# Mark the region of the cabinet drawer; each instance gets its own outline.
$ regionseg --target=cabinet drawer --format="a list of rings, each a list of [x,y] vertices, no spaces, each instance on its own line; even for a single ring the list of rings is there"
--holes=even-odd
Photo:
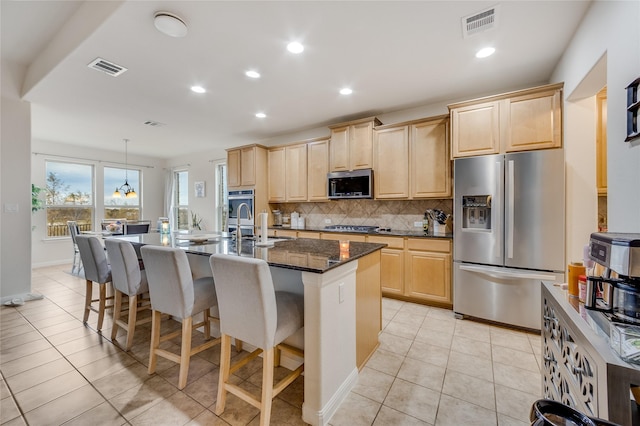
[[[407,241],[407,248],[410,250],[414,250],[431,251],[449,253],[451,252],[451,241],[447,239],[415,239],[409,238]]]
[[[299,239],[300,238],[320,239],[320,233],[318,232],[298,231],[297,235]]]
[[[281,237],[294,237],[294,239],[297,235],[297,231],[293,230],[283,230],[279,229],[274,232],[276,232],[276,236]]]
[[[387,244],[389,249],[404,249],[404,237],[374,236],[368,236],[366,241],[370,243],[374,243]]]
[[[335,233],[321,233],[321,239],[328,240],[333,240],[338,241],[345,240],[343,241],[366,242],[366,236],[364,235],[353,234]]]

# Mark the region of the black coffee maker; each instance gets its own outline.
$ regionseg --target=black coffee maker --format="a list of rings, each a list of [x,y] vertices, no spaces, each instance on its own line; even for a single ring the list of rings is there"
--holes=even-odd
[[[602,276],[588,276],[585,303],[585,308],[601,311],[610,315],[610,319],[621,322],[635,324],[640,324],[640,233],[593,233],[590,238],[589,249],[589,257],[597,263],[605,267]]]

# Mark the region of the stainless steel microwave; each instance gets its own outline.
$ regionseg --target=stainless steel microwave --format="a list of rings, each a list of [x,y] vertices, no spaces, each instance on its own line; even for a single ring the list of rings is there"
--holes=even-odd
[[[373,169],[363,169],[361,170],[334,172],[328,173],[328,199],[346,199],[373,198]]]

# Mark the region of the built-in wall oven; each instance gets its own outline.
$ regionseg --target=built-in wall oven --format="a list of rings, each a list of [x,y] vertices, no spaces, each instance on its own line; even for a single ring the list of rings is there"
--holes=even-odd
[[[236,190],[228,192],[228,232],[234,232],[237,230],[238,220],[238,215],[240,215],[240,226],[242,230],[242,234],[246,236],[253,235],[254,227],[254,219],[255,215],[254,208],[254,190]],[[242,204],[247,204],[249,207],[248,211],[246,208],[238,209]]]

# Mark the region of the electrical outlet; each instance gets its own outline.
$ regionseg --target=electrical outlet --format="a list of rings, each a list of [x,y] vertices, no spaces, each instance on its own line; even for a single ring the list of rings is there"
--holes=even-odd
[[[414,227],[421,228],[422,228],[423,224],[423,222],[421,221],[415,221],[414,223]]]
[[[331,219],[327,219],[329,218],[325,219],[324,218],[324,223],[327,224],[331,224]]]

